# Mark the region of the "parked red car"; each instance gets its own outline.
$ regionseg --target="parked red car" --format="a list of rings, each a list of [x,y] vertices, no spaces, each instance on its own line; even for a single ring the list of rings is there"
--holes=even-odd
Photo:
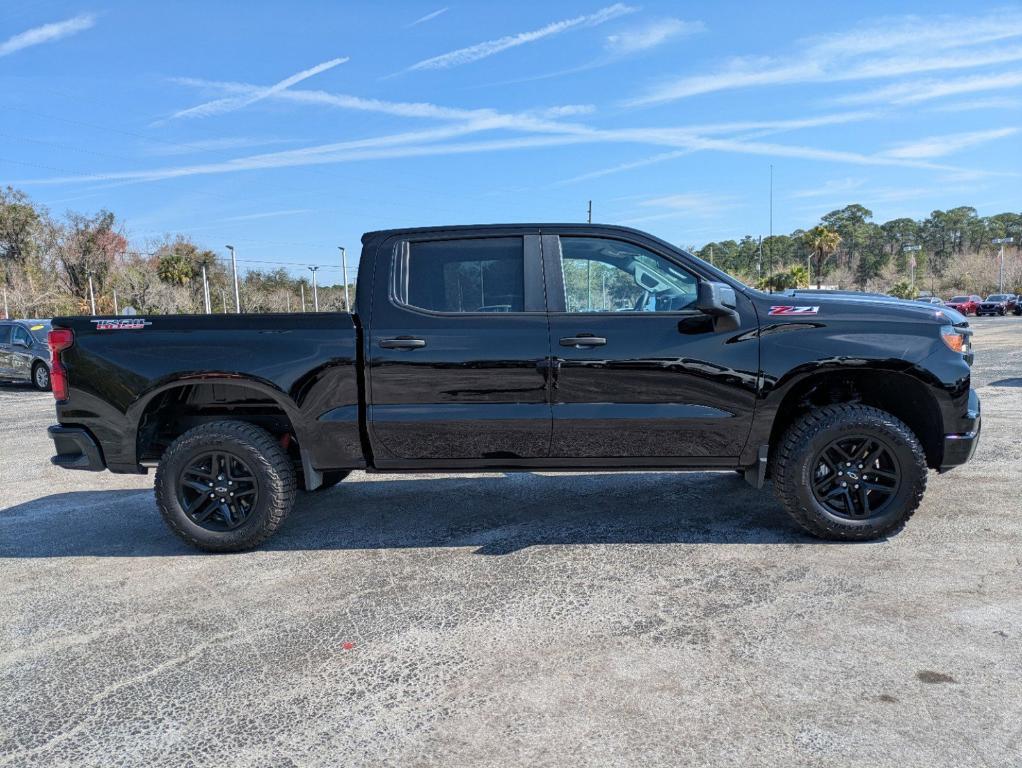
[[[946,302],[947,306],[959,312],[964,315],[976,314],[982,299],[979,295],[961,295],[953,297]]]

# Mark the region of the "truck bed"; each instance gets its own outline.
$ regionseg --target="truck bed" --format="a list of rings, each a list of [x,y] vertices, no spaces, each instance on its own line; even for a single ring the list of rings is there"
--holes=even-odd
[[[98,318],[64,317],[53,319],[53,327],[73,330],[75,344],[60,355],[71,388],[68,400],[57,404],[60,426],[84,427],[97,441],[108,469],[121,472],[140,472],[147,459],[145,444],[160,426],[146,423],[147,409],[160,398],[177,398],[182,412],[201,409],[205,412],[282,412],[291,423],[295,440],[312,452],[302,457],[318,468],[364,465],[360,449],[358,413],[359,387],[357,368],[358,333],[354,317],[348,313],[161,315]]]

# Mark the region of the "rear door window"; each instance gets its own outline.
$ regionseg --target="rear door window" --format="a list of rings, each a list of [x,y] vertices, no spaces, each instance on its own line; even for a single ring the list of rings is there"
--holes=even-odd
[[[399,302],[414,308],[441,313],[499,313],[524,311],[524,257],[522,237],[500,237],[410,242],[397,271],[396,297]]]
[[[11,325],[0,325],[0,345],[5,345],[11,343]]]

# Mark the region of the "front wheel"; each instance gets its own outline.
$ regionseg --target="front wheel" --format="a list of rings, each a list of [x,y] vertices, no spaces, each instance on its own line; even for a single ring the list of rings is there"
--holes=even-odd
[[[157,505],[164,520],[173,532],[193,547],[214,552],[242,551],[258,546],[279,528],[294,504],[296,489],[295,471],[287,454],[268,432],[252,424],[236,421],[217,421],[195,427],[177,438],[166,451],[158,466],[155,482]]]
[[[822,407],[805,414],[789,428],[779,444],[773,466],[775,491],[791,517],[814,536],[832,540],[855,541],[875,539],[898,532],[917,509],[925,490],[927,475],[925,455],[917,438],[907,425],[889,413],[876,408],[860,405],[842,404]]]

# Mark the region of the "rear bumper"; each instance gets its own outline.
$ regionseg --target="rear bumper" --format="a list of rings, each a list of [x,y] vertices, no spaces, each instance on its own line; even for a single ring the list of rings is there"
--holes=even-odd
[[[48,433],[55,445],[56,455],[50,458],[54,465],[69,469],[77,469],[91,471],[101,471],[107,468],[99,447],[96,441],[88,431],[79,427],[66,427],[58,425],[48,427]]]
[[[981,429],[981,408],[979,396],[974,390],[969,390],[968,407],[961,423],[965,430],[944,436],[943,459],[938,471],[943,472],[965,463],[971,459],[978,445]]]

